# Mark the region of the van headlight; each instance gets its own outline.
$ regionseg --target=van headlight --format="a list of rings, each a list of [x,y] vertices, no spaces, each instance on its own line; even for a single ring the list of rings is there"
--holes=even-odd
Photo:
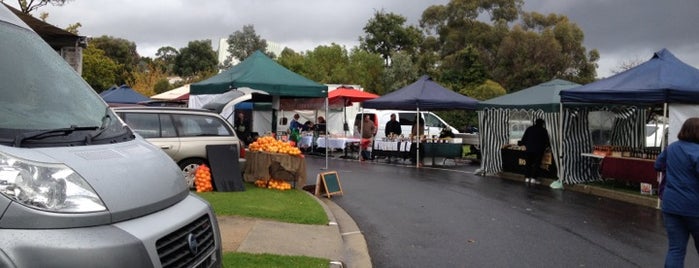
[[[105,211],[106,207],[102,201],[86,180],[66,165],[35,162],[6,155],[0,153],[0,193],[17,202],[36,209],[53,212],[79,213]]]

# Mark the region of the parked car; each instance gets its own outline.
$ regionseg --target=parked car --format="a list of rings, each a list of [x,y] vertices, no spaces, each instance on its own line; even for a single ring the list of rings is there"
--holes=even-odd
[[[192,193],[182,182],[184,178],[178,167],[163,151],[132,132],[69,64],[36,33],[4,5],[0,5],[0,101],[0,224],[0,267],[222,267],[221,236],[213,209],[206,201]]]
[[[196,169],[202,164],[209,166],[206,149],[206,145],[219,145],[232,144],[238,147],[238,162],[242,173],[244,169],[245,161],[245,150],[244,146],[237,136],[232,126],[224,118],[214,111],[199,109],[167,107],[135,107],[113,107],[115,111],[129,127],[148,141],[163,149],[178,165],[184,174],[186,183],[190,188],[194,188],[194,177]]]

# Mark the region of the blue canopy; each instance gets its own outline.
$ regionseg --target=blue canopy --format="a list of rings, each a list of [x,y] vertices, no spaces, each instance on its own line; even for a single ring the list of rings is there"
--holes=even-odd
[[[137,103],[150,100],[149,98],[135,91],[131,88],[125,85],[118,87],[113,87],[100,93],[100,95],[107,103],[128,104],[137,104]]]
[[[429,76],[425,75],[415,82],[405,87],[372,100],[363,101],[362,106],[365,108],[385,109],[408,110],[414,110],[418,109],[425,110],[476,110],[477,100],[443,87],[435,82]]]
[[[699,102],[699,70],[681,61],[666,49],[654,53],[651,59],[635,67],[605,79],[600,80],[578,87],[560,91],[561,103],[571,102],[598,103],[643,104],[680,103],[694,104]]]

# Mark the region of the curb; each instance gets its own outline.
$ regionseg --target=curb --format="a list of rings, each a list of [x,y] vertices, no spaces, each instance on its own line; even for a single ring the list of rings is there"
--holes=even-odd
[[[580,184],[563,184],[563,190],[570,190],[576,192],[592,195],[603,197],[633,204],[659,209],[659,199],[655,196],[645,196],[613,190],[595,186]],[[501,178],[518,181],[523,181],[522,175],[508,172],[502,172],[495,175]],[[545,178],[541,178],[542,182],[542,185],[547,186],[556,180]]]
[[[331,260],[330,267],[337,267],[341,268],[350,267],[362,267],[360,268],[372,267],[371,260],[365,238],[363,234],[356,223],[347,212],[328,198],[320,198],[308,192],[306,193],[315,198],[325,211],[329,220],[328,225],[333,225],[337,226],[339,235],[342,239],[343,256],[343,260]]]

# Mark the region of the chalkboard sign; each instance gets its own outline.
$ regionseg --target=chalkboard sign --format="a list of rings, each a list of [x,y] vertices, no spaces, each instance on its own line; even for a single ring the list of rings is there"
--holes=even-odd
[[[336,171],[327,172],[318,174],[318,176],[315,191],[316,196],[324,195],[330,198],[333,195],[337,194],[342,195],[343,193],[340,182],[339,176]]]

